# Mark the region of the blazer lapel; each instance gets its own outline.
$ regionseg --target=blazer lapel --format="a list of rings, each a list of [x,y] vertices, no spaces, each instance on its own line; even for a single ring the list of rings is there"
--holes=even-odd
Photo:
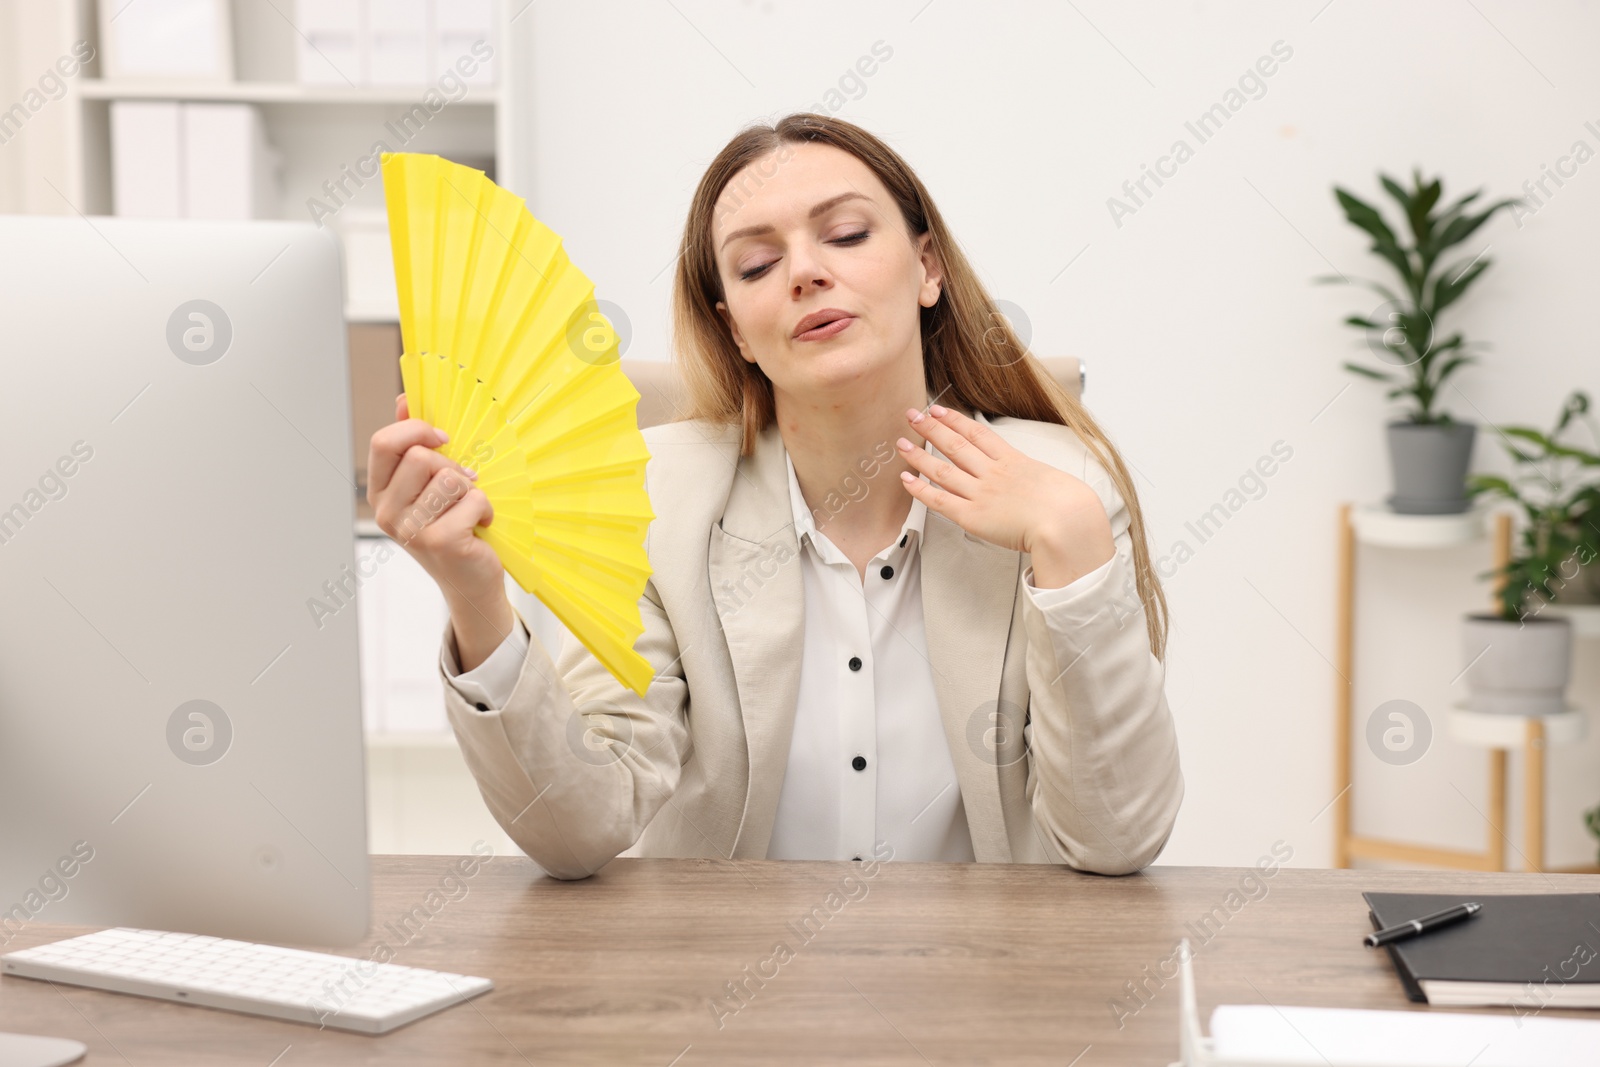
[[[758,438],[752,456],[740,458],[722,520],[709,531],[708,570],[714,599],[733,668],[748,757],[747,797],[731,853],[733,858],[765,858],[785,772],[798,697],[804,632],[803,589],[783,445],[775,419]]]
[[[737,836],[730,851],[733,858],[765,858],[789,753],[798,696],[804,631],[804,592],[781,437],[775,421],[759,437],[753,455],[740,460],[721,523],[710,530],[707,568],[735,679],[748,754],[747,794]],[[998,762],[984,743],[999,692],[1021,570],[1021,554],[985,542],[930,511],[925,522],[921,564],[923,605],[928,652],[946,735],[978,861],[1006,862],[1011,859],[1001,803]]]
[[[1000,792],[1000,759],[989,735],[994,726],[997,704],[1020,576],[1020,553],[975,538],[955,523],[930,511],[926,520],[921,563],[922,593],[927,647],[946,737],[962,796],[976,859],[981,862],[1010,862],[1011,856]]]

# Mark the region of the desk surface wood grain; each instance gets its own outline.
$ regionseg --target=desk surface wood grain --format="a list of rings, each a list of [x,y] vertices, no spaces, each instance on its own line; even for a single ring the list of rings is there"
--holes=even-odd
[[[13,977],[0,978],[0,1029],[72,1037],[90,1046],[88,1063],[301,1065],[353,1063],[690,1065],[716,1063],[1161,1065],[1177,1058],[1177,989],[1172,951],[1180,936],[1192,940],[1202,1019],[1220,1002],[1433,1010],[1408,1004],[1386,955],[1359,944],[1370,927],[1359,892],[1366,889],[1454,892],[1600,892],[1600,876],[1344,870],[1154,867],[1128,878],[1096,877],[1053,866],[881,863],[866,876],[858,863],[620,859],[581,883],[547,879],[526,858],[492,858],[450,893],[453,857],[374,857],[374,922],[368,942],[340,953],[366,959],[386,943],[397,963],[490,977],[493,992],[377,1038]],[[8,951],[86,932],[85,928],[38,923],[14,935]]]

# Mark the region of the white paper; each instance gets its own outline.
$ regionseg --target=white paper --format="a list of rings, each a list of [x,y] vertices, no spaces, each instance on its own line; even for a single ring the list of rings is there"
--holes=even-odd
[[[1214,1010],[1210,1022],[1212,1057],[1217,1063],[1325,1067],[1513,1067],[1593,1067],[1600,1062],[1600,1021],[1431,1010],[1387,1011],[1324,1008],[1222,1005]]]

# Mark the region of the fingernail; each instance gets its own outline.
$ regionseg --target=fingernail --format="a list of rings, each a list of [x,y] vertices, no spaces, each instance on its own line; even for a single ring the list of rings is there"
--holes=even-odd
[[[901,476],[904,481],[908,483],[917,480],[915,475],[911,472],[907,471],[908,472],[901,472]]]
[[[932,405],[930,408],[930,413],[936,417],[942,417],[947,414],[947,410],[941,406],[937,405]]]
[[[468,468],[463,468],[469,478],[474,479],[478,478],[478,473],[474,469]]]
[[[443,430],[436,429],[435,432],[438,439],[441,444],[449,441],[449,436]]]
[[[908,409],[909,417],[909,421],[914,424],[920,421],[924,417],[922,413],[914,409]]]

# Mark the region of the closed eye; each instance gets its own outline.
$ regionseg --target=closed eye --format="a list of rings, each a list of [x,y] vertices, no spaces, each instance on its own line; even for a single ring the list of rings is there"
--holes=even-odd
[[[848,246],[857,245],[866,239],[870,233],[869,229],[838,238],[828,243]],[[776,260],[744,272],[740,273],[741,280],[752,280],[759,277],[778,261]]]

